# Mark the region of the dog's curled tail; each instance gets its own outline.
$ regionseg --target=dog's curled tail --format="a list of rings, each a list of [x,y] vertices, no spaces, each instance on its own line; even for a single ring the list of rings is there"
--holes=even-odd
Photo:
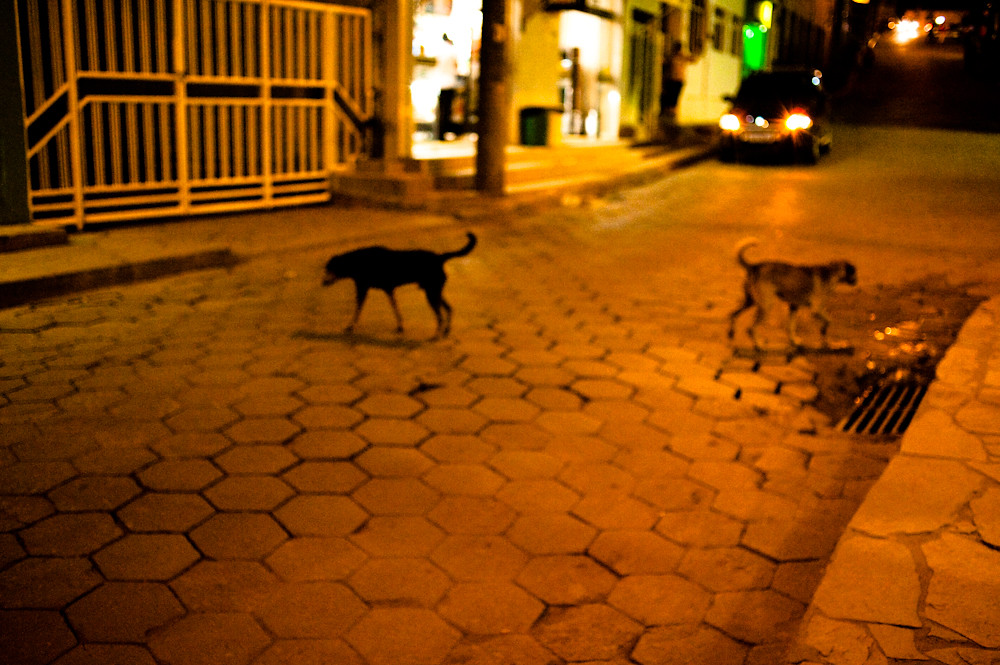
[[[443,261],[468,255],[473,250],[477,243],[477,236],[469,231],[467,234],[468,242],[464,247],[456,251],[444,253],[440,255]]]
[[[738,261],[743,268],[748,269],[753,265],[746,260],[745,251],[751,247],[756,246],[759,242],[756,238],[750,237],[742,240],[736,245],[736,256]]]

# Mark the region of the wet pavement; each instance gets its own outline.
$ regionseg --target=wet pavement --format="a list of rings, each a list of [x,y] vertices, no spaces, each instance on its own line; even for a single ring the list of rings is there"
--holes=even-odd
[[[995,569],[1000,482],[995,300],[985,304],[947,358],[910,437],[898,440],[844,434],[812,405],[818,393],[815,354],[746,357],[727,343],[728,312],[739,302],[740,268],[729,259],[736,235],[711,248],[683,238],[668,248],[656,227],[580,229],[573,212],[470,222],[419,214],[361,211],[370,241],[447,251],[461,245],[467,229],[481,237],[472,255],[450,262],[446,297],[456,309],[451,337],[433,340],[434,320],[421,294],[411,288],[397,294],[408,332],[395,336],[393,314],[381,293],[371,294],[355,334],[342,334],[354,306],[350,284],[320,288],[322,264],[329,255],[365,238],[317,224],[306,234],[289,221],[311,214],[300,210],[246,216],[237,225],[252,232],[237,241],[215,226],[183,223],[168,228],[194,245],[245,243],[235,265],[0,310],[0,650],[10,664],[159,663],[172,665],[312,663],[387,665],[601,663],[677,664],[882,663],[904,658],[989,663],[997,658],[996,588],[982,583]]]

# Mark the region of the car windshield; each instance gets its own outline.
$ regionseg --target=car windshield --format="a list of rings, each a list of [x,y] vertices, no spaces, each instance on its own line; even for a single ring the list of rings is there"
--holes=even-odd
[[[760,101],[776,101],[788,105],[811,104],[816,102],[820,96],[820,90],[813,82],[810,75],[800,72],[761,74],[750,76],[741,84],[737,99],[744,103]]]

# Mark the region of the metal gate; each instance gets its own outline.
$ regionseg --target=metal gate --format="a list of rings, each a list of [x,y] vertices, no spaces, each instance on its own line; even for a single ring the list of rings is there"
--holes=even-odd
[[[368,10],[297,0],[16,0],[26,131],[30,210],[34,221],[64,225],[300,204],[329,200],[328,174],[348,167],[363,149],[365,123],[372,114],[371,58],[371,16]]]

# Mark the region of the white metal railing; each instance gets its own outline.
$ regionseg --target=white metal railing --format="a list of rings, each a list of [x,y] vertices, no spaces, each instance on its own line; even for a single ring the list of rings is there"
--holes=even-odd
[[[28,138],[29,202],[34,221],[68,224],[327,201],[329,172],[348,167],[364,148],[361,123],[372,116],[370,11],[303,0],[15,0],[18,16],[26,134]]]

